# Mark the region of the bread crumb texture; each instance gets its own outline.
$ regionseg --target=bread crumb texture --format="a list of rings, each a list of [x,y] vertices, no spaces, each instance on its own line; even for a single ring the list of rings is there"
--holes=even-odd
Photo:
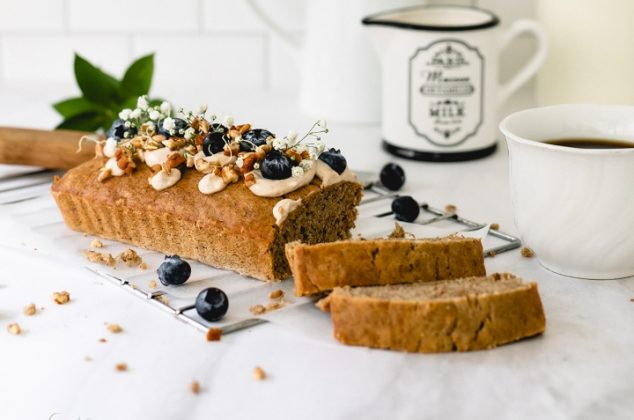
[[[59,305],[67,304],[70,300],[70,296],[69,292],[65,291],[62,291],[58,292],[54,292],[52,296],[54,302]]]

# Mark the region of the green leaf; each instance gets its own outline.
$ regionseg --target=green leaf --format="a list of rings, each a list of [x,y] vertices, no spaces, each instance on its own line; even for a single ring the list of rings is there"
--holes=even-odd
[[[96,112],[86,112],[66,119],[55,128],[60,129],[67,129],[83,131],[95,131],[103,127],[104,123],[104,118],[103,114]]]
[[[85,98],[92,102],[106,106],[118,103],[118,95],[120,84],[118,80],[94,66],[78,54],[75,54],[74,69],[77,83]]]
[[[147,94],[150,88],[152,80],[154,68],[154,54],[150,54],[136,60],[126,71],[121,83],[121,90],[122,96],[127,97],[133,96],[136,97]]]
[[[103,110],[102,106],[95,104],[89,101],[82,97],[77,97],[71,98],[53,104],[54,109],[65,118],[70,118],[80,114],[92,111],[98,111]]]

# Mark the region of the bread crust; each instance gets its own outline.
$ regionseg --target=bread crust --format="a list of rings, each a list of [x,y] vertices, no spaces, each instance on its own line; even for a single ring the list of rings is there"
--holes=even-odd
[[[290,243],[286,245],[286,254],[295,282],[295,295],[302,296],[316,294],[343,286],[362,286],[431,281],[485,275],[485,270],[482,245],[480,240],[471,238],[452,237],[439,239],[421,239],[417,240],[403,239],[351,240],[312,245],[299,243]]]
[[[357,183],[343,182],[321,189],[319,180],[281,197],[269,198],[256,196],[241,182],[231,184],[224,190],[208,196],[198,192],[198,182],[203,175],[193,170],[187,171],[176,185],[163,191],[156,191],[147,183],[153,172],[143,164],[131,175],[111,178],[103,182],[97,181],[97,175],[107,159],[96,158],[69,171],[60,179],[53,183],[52,192],[67,225],[71,229],[137,245],[144,248],[195,259],[210,265],[231,270],[263,280],[278,280],[288,277],[289,271],[283,256],[283,243],[280,252],[274,251],[282,235],[287,242],[289,234],[283,235],[285,223],[297,220],[311,205],[322,205],[328,194],[339,193],[342,197],[347,210],[338,224],[328,227],[322,237],[303,238],[313,242],[329,237],[333,240],[348,237],[356,216],[355,206],[360,201],[362,187]],[[280,226],[276,225],[271,209],[282,198],[302,199],[302,205]],[[324,223],[320,219],[313,223]]]
[[[479,350],[488,349],[542,333],[545,329],[545,318],[536,283],[524,283],[514,289],[495,293],[473,294],[449,298],[443,297],[424,300],[405,300],[383,299],[375,297],[354,296],[346,292],[346,288],[338,288],[318,304],[322,309],[330,311],[334,326],[334,335],[337,340],[345,344],[423,353]],[[476,284],[482,277],[468,279]],[[506,281],[503,274],[499,281]]]

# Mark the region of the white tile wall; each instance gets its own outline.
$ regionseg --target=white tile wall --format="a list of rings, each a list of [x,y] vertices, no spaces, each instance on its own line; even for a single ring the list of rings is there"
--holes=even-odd
[[[0,86],[20,82],[55,82],[69,84],[73,82],[72,63],[73,52],[77,51],[102,68],[119,76],[134,58],[151,51],[156,51],[155,88],[183,82],[196,83],[210,87],[239,85],[249,87],[293,89],[299,85],[298,66],[294,54],[260,22],[245,0],[0,0]],[[307,2],[321,0],[257,0],[286,31],[301,37]],[[534,0],[428,0],[437,3],[477,4],[497,11],[505,24],[524,16],[534,16]],[[514,46],[517,51],[505,54],[512,70],[513,63],[525,57],[530,49],[530,42]]]

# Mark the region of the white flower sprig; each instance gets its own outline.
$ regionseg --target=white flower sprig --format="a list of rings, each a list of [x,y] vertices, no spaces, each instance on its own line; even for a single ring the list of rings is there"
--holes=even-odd
[[[320,136],[329,132],[325,120],[317,120],[311,127],[308,132],[298,139],[298,134],[294,131],[290,131],[284,138],[274,138],[271,143],[272,147],[277,150],[284,151],[294,149],[300,154],[304,151],[308,151],[311,159],[316,159],[325,149],[325,145]]]

